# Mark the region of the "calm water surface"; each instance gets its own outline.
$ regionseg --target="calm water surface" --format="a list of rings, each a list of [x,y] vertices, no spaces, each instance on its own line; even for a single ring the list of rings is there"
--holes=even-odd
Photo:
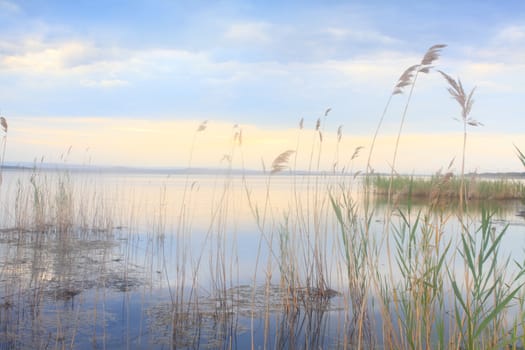
[[[348,339],[347,323],[351,313],[347,298],[338,224],[334,219],[328,192],[336,196],[344,191],[358,203],[358,214],[363,215],[359,182],[349,177],[258,176],[135,174],[129,173],[35,172],[27,171],[4,171],[4,180],[0,190],[2,220],[0,238],[0,349],[34,349],[63,348],[86,349],[248,348],[253,344],[257,348],[329,348],[342,346]],[[334,297],[316,301],[316,307],[285,313],[287,296],[278,287],[283,280],[280,272],[289,253],[298,263],[298,281],[307,282],[309,265],[321,270],[326,286],[338,292]],[[524,208],[521,202],[473,203],[472,208],[487,205],[494,211],[493,223],[498,231],[508,225],[500,254],[522,261],[525,244],[525,220],[515,214]],[[383,238],[386,205],[375,203],[370,233],[383,252],[386,248]],[[457,219],[446,213],[445,233],[453,239],[461,231]],[[386,254],[381,254],[378,265],[388,266]],[[473,213],[471,225],[478,226],[479,214]],[[392,215],[392,225],[399,225],[399,216]],[[321,263],[312,260],[316,253],[322,257]],[[414,205],[413,213],[425,208]]]

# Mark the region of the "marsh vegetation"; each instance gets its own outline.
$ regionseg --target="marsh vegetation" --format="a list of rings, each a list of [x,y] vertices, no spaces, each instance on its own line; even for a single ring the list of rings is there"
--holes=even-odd
[[[377,195],[388,196],[391,185],[391,190],[394,195],[408,198],[432,201],[458,201],[460,197],[460,189],[462,185],[462,181],[451,172],[444,174],[437,173],[431,176],[395,176],[392,182],[388,176],[375,175],[372,179],[373,192]],[[476,201],[483,200],[518,200],[525,198],[525,186],[522,178],[481,177],[475,174],[470,174],[463,182],[467,199]]]
[[[441,72],[453,98],[459,103],[464,139],[460,169],[455,176],[439,175],[423,180],[399,177],[395,171],[398,145],[417,81],[430,73],[444,45],[431,46],[419,63],[408,68],[396,83],[384,111],[393,99],[407,95],[393,154],[391,176],[379,177],[372,172],[374,142],[382,124],[383,115],[368,150],[367,167],[360,173],[351,169],[362,148],[348,154],[323,154],[323,143],[327,137],[342,138],[341,128],[332,134],[324,128],[330,109],[320,116],[312,130],[306,130],[301,119],[297,132],[297,148],[276,155],[269,168],[257,176],[243,174],[242,129],[235,125],[223,168],[213,175],[128,173],[49,171],[36,164],[33,169],[3,171],[0,243],[0,344],[5,349],[32,348],[141,348],[308,349],[312,348],[369,349],[480,349],[523,348],[525,341],[525,261],[523,257],[525,222],[516,214],[523,210],[523,183],[508,180],[480,181],[465,176],[467,128],[482,125],[469,117],[474,91],[466,93],[461,82]],[[209,130],[207,121],[197,126],[187,166],[191,170],[194,144]],[[298,173],[297,153],[307,153],[310,160],[305,173]],[[323,156],[336,159],[328,171],[319,166]],[[6,146],[7,122],[3,119],[2,161]],[[518,150],[518,160],[525,164],[523,154]],[[305,138],[314,140],[304,148]]]

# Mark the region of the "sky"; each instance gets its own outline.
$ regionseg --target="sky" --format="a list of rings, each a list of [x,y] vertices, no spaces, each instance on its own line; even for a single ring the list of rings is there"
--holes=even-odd
[[[407,67],[420,63],[425,52],[434,44],[446,44],[428,74],[419,74],[410,95],[410,87],[392,98],[383,120],[371,158],[371,166],[377,171],[395,170],[406,173],[430,173],[444,169],[460,172],[463,143],[463,125],[460,105],[449,95],[447,83],[437,70],[460,79],[467,93],[475,88],[471,117],[484,125],[467,128],[465,171],[523,171],[513,145],[525,150],[525,2],[521,0],[495,1],[402,0],[328,1],[145,1],[82,0],[76,1],[0,0],[0,113],[8,122],[5,159],[9,164],[38,160],[76,164],[115,165],[158,167],[222,167],[229,161],[234,168],[267,169],[282,151],[296,150],[296,167],[359,171],[365,168],[374,133],[397,80]],[[399,149],[394,160],[395,141],[401,128]],[[196,132],[200,124],[207,119],[206,130]],[[358,157],[352,158],[357,147],[362,147]],[[322,122],[318,132],[315,128],[318,119]],[[303,118],[304,130],[298,127]]]

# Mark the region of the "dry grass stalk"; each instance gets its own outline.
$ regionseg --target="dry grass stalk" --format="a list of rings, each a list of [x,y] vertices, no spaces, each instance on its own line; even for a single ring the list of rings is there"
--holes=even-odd
[[[8,125],[5,117],[1,116],[3,117],[0,117],[0,124],[5,134],[6,132],[7,134],[8,129]]]
[[[474,102],[473,95],[476,89],[475,87],[467,94],[464,89],[459,77],[457,81],[442,71],[439,71],[446,80],[450,87],[447,89],[449,93],[458,103],[461,107],[462,111],[462,117],[464,122],[469,125],[474,126],[483,126],[482,123],[474,119],[468,117],[471,111]]]
[[[409,67],[403,72],[393,90],[392,95],[400,94],[403,93],[403,88],[412,84],[414,75],[417,70],[418,70],[419,66],[420,65],[413,65]]]
[[[367,175],[372,170],[371,161],[376,139],[393,96],[398,94],[402,94],[405,87],[412,86],[412,88],[418,73],[428,73],[432,67],[431,66],[432,63],[439,58],[440,51],[447,46],[443,44],[438,44],[430,47],[425,54],[419,64],[408,67],[399,78],[390,95],[379,121],[374,134],[369,151],[366,170]],[[409,95],[404,114],[405,114],[411,97]],[[402,119],[404,120],[404,115]]]
[[[523,166],[525,167],[525,155],[515,144],[514,146],[515,148],[519,159]]]
[[[200,132],[205,130],[207,126],[208,121],[206,120],[202,122],[199,126],[197,130],[197,132]]]
[[[296,151],[292,150],[288,150],[278,155],[280,156],[276,157],[272,164],[272,167],[271,174],[274,174],[279,172],[289,167],[288,166],[289,157]]]
[[[457,101],[461,108],[461,114],[463,126],[463,146],[462,153],[461,176],[460,201],[460,207],[463,207],[463,202],[466,201],[466,190],[464,184],[464,179],[465,157],[466,151],[467,129],[467,125],[474,126],[483,126],[483,124],[469,116],[474,102],[473,96],[475,89],[474,87],[467,95],[460,80],[460,79],[455,80],[447,74],[442,71],[438,71],[445,79],[449,86],[447,90],[452,97]]]
[[[429,48],[425,54],[421,62],[421,66],[427,66],[431,65],[434,61],[438,59],[441,49],[445,48],[447,46],[444,44],[436,44]],[[426,67],[424,68],[428,68],[430,67]]]
[[[363,149],[363,146],[360,146],[356,147],[353,154],[352,155],[351,160],[353,160],[358,157],[361,149]]]
[[[0,119],[0,124],[4,133],[1,143],[1,149],[2,147],[0,162],[0,185],[2,184],[3,180],[3,176],[2,171],[4,162],[6,147],[6,141],[7,137],[8,125],[5,117],[1,116]]]
[[[438,59],[440,52],[447,45],[441,44],[437,44],[439,45],[434,45],[427,50],[420,63],[409,67],[405,70],[398,80],[397,84],[396,84],[392,93],[394,95],[403,93],[403,89],[407,86],[410,86],[414,81],[413,79],[417,73],[429,73],[432,67],[431,65],[434,61]]]

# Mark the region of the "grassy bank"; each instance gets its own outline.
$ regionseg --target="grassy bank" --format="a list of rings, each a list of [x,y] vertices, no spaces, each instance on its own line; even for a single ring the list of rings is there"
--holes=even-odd
[[[443,175],[439,174],[428,177],[416,176],[394,176],[392,180],[389,176],[373,176],[372,179],[373,192],[378,195],[387,196],[390,188],[393,195],[407,198],[435,200],[437,199],[450,200],[458,200],[460,196],[460,190],[462,185],[464,186],[467,198],[474,200],[513,200],[525,198],[525,186],[522,180],[500,178],[496,179],[486,179],[475,176],[469,176],[464,179],[463,184],[461,178],[448,173]]]

